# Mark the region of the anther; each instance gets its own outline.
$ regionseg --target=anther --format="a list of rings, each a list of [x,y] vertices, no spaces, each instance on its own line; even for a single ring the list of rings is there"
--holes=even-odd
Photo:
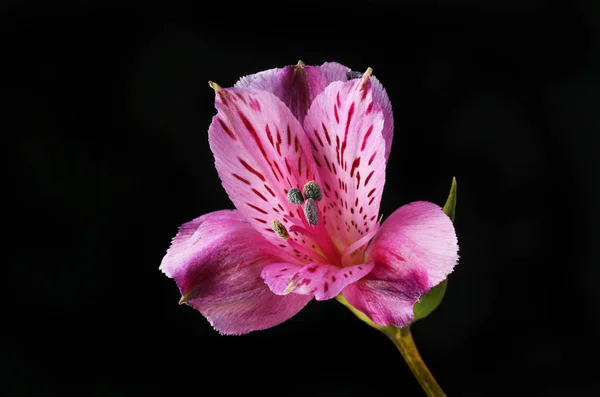
[[[287,230],[283,224],[277,220],[274,220],[270,223],[272,224],[272,228],[277,236],[282,238],[286,240],[289,238],[289,234]]]
[[[314,225],[318,225],[318,210],[315,202],[313,198],[309,198],[305,201],[304,208],[304,214],[306,219],[309,224]]]
[[[303,204],[304,202],[304,198],[301,191],[297,188],[291,188],[288,192],[287,197],[288,201],[289,201],[294,204]]]
[[[361,72],[349,70],[346,72],[346,76],[347,80],[351,80],[355,79],[360,78],[362,77],[363,73]]]
[[[308,181],[304,186],[304,196],[308,199],[312,199],[316,201],[320,201],[322,198],[322,193],[321,189],[319,185],[313,181]]]

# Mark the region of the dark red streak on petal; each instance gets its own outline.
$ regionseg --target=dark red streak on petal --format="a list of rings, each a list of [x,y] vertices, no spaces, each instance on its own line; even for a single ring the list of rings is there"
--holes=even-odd
[[[274,197],[276,197],[275,193],[273,191],[269,186],[265,184],[264,186],[267,191]]]
[[[264,182],[265,180],[265,178],[262,173],[261,173],[255,169],[243,160],[239,158],[238,159],[243,166],[250,172],[258,177]]]
[[[316,156],[316,155],[313,154],[313,158],[317,167],[321,168],[321,165]]]
[[[224,122],[224,121],[219,118],[218,117],[218,121],[220,125],[227,134],[229,136],[234,140],[237,140],[236,136],[234,134],[231,130]]]
[[[267,198],[263,195],[257,190],[253,188],[252,190],[255,194],[266,202],[268,202]]]
[[[350,107],[348,111],[347,121],[344,135],[344,139],[342,143],[341,154],[341,162],[344,163],[344,154],[347,144],[347,140],[349,129],[350,124],[354,113],[355,107],[355,103],[353,102],[350,106]]]
[[[238,114],[247,130],[251,134],[257,145],[263,156],[267,161],[268,162],[269,160],[267,156],[266,152],[260,140],[256,131],[248,119],[244,114],[239,111],[238,110]]]
[[[336,135],[336,153],[337,161],[338,165],[341,165],[340,160],[340,141],[339,136]]]
[[[244,104],[247,104],[244,98],[241,94],[237,93],[233,95],[237,96]]]
[[[324,148],[324,145],[321,139],[317,130],[315,128],[314,133],[318,141],[322,148],[323,146]]]
[[[324,156],[324,160],[326,164],[326,165],[330,172],[332,172],[332,169],[330,165],[328,159],[327,161],[327,157],[324,153],[323,158]]]
[[[276,172],[273,166],[274,165],[269,164],[273,174],[275,177],[278,183],[280,181],[279,177],[278,177]]]
[[[285,164],[288,174],[291,174],[291,168],[288,162],[287,157],[286,156],[284,159]]]
[[[329,146],[331,146],[331,140],[327,129],[323,122],[322,125],[322,126],[324,133],[324,134]]]
[[[277,163],[275,161],[274,163],[274,167],[276,168],[280,175],[283,180],[284,178],[284,176]]]
[[[368,194],[367,197],[371,197],[375,191],[377,189],[373,188]]]
[[[363,139],[363,141],[361,147],[361,151],[364,151],[365,147],[366,147],[367,141],[373,130],[373,125],[371,125],[367,131]]]
[[[268,125],[268,123],[265,127],[265,130],[267,134],[267,137],[272,146],[274,146],[274,142],[273,139],[272,134]]]
[[[358,158],[355,158],[352,164],[350,173],[350,177],[354,177],[354,172],[356,169],[360,164],[360,157],[356,157]]]
[[[264,214],[268,214],[268,212],[259,207],[256,206],[250,203],[246,203],[247,205],[256,210]]]
[[[372,163],[375,157],[377,152],[374,152],[368,162],[369,167]]]
[[[368,183],[370,179],[374,173],[374,170],[372,170],[369,174],[365,180],[364,184],[365,188]]]
[[[339,124],[339,118],[338,109],[336,105],[334,103],[334,114],[337,124]]]
[[[232,173],[232,176],[241,181],[249,185],[251,185],[251,183],[249,181],[242,177],[234,173]]]

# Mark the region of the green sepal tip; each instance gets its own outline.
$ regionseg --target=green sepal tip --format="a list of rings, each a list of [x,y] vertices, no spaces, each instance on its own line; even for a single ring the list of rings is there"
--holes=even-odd
[[[447,288],[448,280],[446,279],[431,289],[414,305],[413,310],[415,316],[413,322],[425,318],[437,308],[441,302],[445,294]],[[457,187],[456,178],[453,178],[449,195],[443,208],[444,213],[454,222],[456,209],[457,193]]]

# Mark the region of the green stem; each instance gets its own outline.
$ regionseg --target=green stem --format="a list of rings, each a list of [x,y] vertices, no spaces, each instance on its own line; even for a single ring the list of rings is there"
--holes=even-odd
[[[392,325],[385,326],[381,326],[374,323],[363,313],[354,307],[340,294],[335,298],[341,303],[349,309],[361,320],[370,326],[384,333],[396,346],[424,391],[428,397],[447,397],[429,370],[419,353],[411,333],[409,326],[402,328],[398,328]]]
[[[445,394],[429,370],[422,358],[416,346],[409,327],[405,327],[400,329],[396,328],[396,332],[392,333],[384,332],[392,341],[396,346],[405,360],[413,374],[416,378],[427,396],[432,397],[445,397]]]

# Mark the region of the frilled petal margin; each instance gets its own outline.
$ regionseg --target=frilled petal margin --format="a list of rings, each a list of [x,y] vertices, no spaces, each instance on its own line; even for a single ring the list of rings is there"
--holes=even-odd
[[[294,294],[283,296],[279,296],[272,293],[261,277],[261,270],[267,264],[283,262],[277,254],[275,247],[262,237],[236,210],[221,210],[204,215],[181,226],[159,268],[169,277],[175,280],[187,304],[200,311],[217,331],[223,334],[236,335],[269,328],[282,323],[296,314],[309,302],[312,296]]]
[[[376,324],[384,326],[391,324],[401,328],[409,324],[414,318],[413,307],[423,294],[446,278],[452,271],[458,260],[458,244],[453,224],[441,207],[429,202],[414,202],[399,208],[384,222],[365,253],[365,261],[375,263],[373,270],[361,280],[344,288],[343,293],[348,302],[365,314]]]

